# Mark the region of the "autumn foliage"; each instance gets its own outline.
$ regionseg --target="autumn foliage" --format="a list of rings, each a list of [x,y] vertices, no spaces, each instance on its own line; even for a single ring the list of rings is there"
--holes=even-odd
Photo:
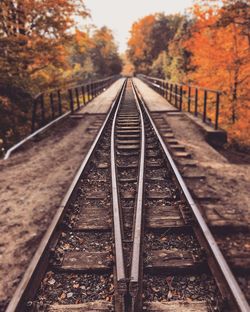
[[[212,89],[223,91],[220,119],[220,125],[228,131],[231,142],[241,145],[250,146],[250,100],[249,96],[250,78],[250,6],[248,1],[231,0],[223,1],[223,5],[218,0],[210,1],[201,0],[196,2],[188,16],[165,16],[160,18],[170,22],[159,23],[159,15],[145,17],[133,25],[131,32],[131,37],[128,43],[129,47],[128,55],[135,66],[136,71],[168,79],[176,82],[191,83]],[[149,40],[155,28],[159,28],[169,36],[164,39],[161,35],[158,44],[158,51],[150,61],[145,62],[146,51],[151,51],[152,47],[157,42]],[[143,31],[145,24],[150,26],[149,36]],[[142,68],[138,55],[144,61]],[[141,50],[135,53],[135,45]],[[139,37],[140,32],[148,38]],[[172,25],[172,28],[167,28],[166,25]],[[163,40],[165,44],[164,50],[162,46]]]
[[[77,84],[91,78],[98,78],[119,73],[122,68],[122,62],[119,57],[112,33],[105,26],[101,29],[86,27],[86,29],[79,29],[79,21],[90,15],[83,0],[1,0],[0,5],[0,147],[6,148],[19,140],[30,131],[30,126],[32,98],[37,93],[45,90],[70,84]]]
[[[247,3],[239,1],[226,1],[227,5],[220,8],[214,7],[210,7],[203,9],[202,5],[195,6],[194,13],[196,17],[196,21],[192,29],[192,36],[189,40],[185,42],[185,46],[192,54],[191,62],[196,69],[188,75],[188,78],[204,86],[205,85],[211,88],[219,89],[224,92],[222,107],[221,121],[223,125],[229,132],[233,140],[250,145],[250,100],[249,96],[250,78],[250,44],[249,29],[250,7]]]

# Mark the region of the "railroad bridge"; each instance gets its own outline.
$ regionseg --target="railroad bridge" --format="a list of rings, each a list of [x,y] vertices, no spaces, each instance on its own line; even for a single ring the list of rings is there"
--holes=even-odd
[[[250,277],[249,270],[249,212],[240,205],[236,194],[239,188],[244,196],[244,185],[237,186],[235,180],[238,173],[244,181],[245,168],[235,168],[217,149],[227,141],[226,132],[220,128],[220,91],[193,86],[176,84],[139,74],[137,78],[112,77],[62,91],[54,90],[38,95],[34,100],[32,115],[32,134],[7,152],[1,164],[6,179],[19,185],[19,193],[8,190],[10,204],[22,206],[14,217],[6,213],[8,220],[25,217],[28,225],[36,231],[35,237],[45,233],[7,308],[6,312],[21,311],[101,311],[153,311],[179,311],[183,312],[202,311],[248,311]],[[32,233],[17,230],[16,237],[18,244],[22,239],[29,243]],[[236,171],[235,175],[229,178],[226,173]],[[20,192],[26,198],[22,204]]]

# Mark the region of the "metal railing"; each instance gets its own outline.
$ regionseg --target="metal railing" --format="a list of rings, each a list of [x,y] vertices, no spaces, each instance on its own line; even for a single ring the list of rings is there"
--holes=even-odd
[[[119,76],[112,76],[107,78],[90,82],[84,84],[63,89],[50,90],[46,92],[37,94],[34,99],[32,107],[32,115],[31,132],[33,133],[35,130],[40,128],[69,111],[73,113],[81,108],[111,85],[113,82],[119,78]]]
[[[194,114],[194,116],[201,118],[203,122],[209,124],[213,126],[216,131],[219,127],[220,101],[220,99],[222,92],[218,90],[214,90],[202,87],[185,84],[172,83],[172,82],[165,80],[140,74],[136,76],[139,78],[151,87],[165,98],[174,106],[181,111],[186,111]]]

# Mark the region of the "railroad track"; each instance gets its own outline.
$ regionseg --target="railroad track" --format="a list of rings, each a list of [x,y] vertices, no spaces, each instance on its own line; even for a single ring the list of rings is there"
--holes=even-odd
[[[153,312],[164,311],[190,312],[195,311],[249,311],[249,306],[227,265],[189,192],[151,118],[137,90],[129,78],[123,85],[97,137],[76,176],[40,246],[23,278],[6,311],[52,311],[56,312],[77,311],[109,311],[124,312],[149,311]]]

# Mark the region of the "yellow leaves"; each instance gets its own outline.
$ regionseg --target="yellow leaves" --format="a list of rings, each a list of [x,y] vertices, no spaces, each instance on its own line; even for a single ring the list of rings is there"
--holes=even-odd
[[[233,11],[227,11],[226,8],[221,9],[209,7],[199,6],[195,6],[195,12],[197,19],[193,27],[191,38],[182,45],[192,53],[191,62],[196,70],[189,74],[189,79],[202,86],[222,90],[226,94],[222,97],[220,121],[222,125],[228,130],[230,138],[239,142],[250,145],[249,135],[246,134],[250,132],[250,114],[249,99],[247,93],[250,84],[247,72],[250,70],[250,54],[248,38],[244,35],[240,26],[234,23],[234,18],[230,19],[230,15]],[[217,24],[223,17],[227,13],[227,24]],[[202,5],[205,1],[200,1]],[[234,124],[231,123],[236,120]]]
[[[129,48],[133,50],[135,58],[143,58],[146,50],[147,50],[147,38],[149,38],[149,35],[152,30],[153,26],[155,22],[155,16],[153,15],[148,15],[132,25],[131,33],[131,37],[128,43]]]
[[[89,48],[93,47],[93,43],[91,39],[87,33],[85,32],[81,32],[80,30],[76,29],[75,32],[75,39],[79,47],[81,52],[83,53],[85,52],[87,48]]]
[[[155,29],[167,32],[167,28],[161,28],[162,24],[157,24],[158,20],[155,15],[149,15],[134,23],[131,30],[131,36],[128,42],[128,55],[138,72],[169,78],[175,82],[192,82],[200,86],[223,91],[221,98],[220,125],[229,131],[230,137],[249,144],[246,133],[250,133],[249,119],[250,103],[248,92],[250,88],[250,49],[247,13],[250,7],[235,0],[224,1],[224,8],[219,0],[196,0],[192,12],[194,16],[193,22],[184,18],[180,26],[175,29],[172,37],[167,41],[165,50],[158,50],[154,55],[153,43],[157,48],[164,39],[155,36]],[[215,99],[208,108],[208,117],[214,116]],[[167,16],[170,25],[171,18]]]

